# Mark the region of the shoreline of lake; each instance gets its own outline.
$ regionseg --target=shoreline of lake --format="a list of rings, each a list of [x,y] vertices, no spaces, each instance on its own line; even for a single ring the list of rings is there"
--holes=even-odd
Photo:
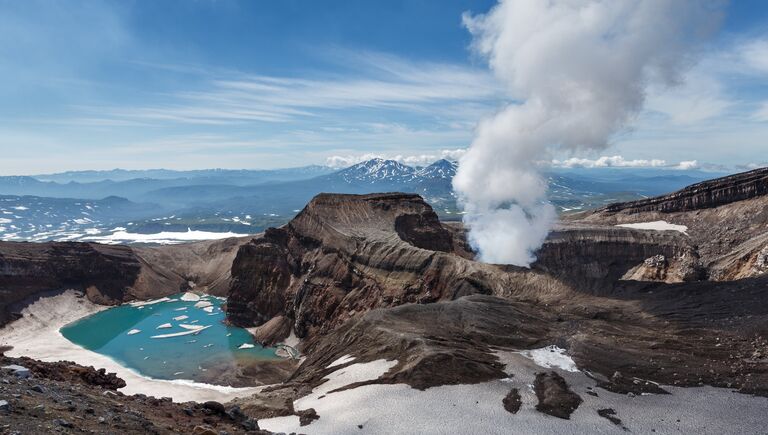
[[[14,347],[5,354],[14,357],[25,356],[43,361],[71,361],[81,365],[105,369],[109,372],[113,372],[126,381],[127,386],[119,390],[125,394],[142,394],[159,397],[171,397],[175,402],[196,401],[201,402],[211,400],[223,402],[239,397],[249,396],[260,391],[264,386],[239,388],[200,383],[184,380],[170,380],[154,379],[140,374],[134,370],[124,366],[109,357],[82,347],[70,341],[59,332],[62,327],[109,308],[94,304],[83,297],[81,293],[73,290],[67,290],[58,294],[40,298],[22,310],[23,317],[0,329],[0,344]]]

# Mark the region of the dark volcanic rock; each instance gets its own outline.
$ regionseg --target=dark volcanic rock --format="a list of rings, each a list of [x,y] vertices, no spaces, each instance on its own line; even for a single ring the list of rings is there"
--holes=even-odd
[[[492,296],[475,295],[461,298],[455,301],[426,304],[411,304],[385,309],[372,310],[358,319],[351,320],[336,330],[309,343],[306,350],[307,360],[297,370],[291,380],[311,385],[322,382],[322,377],[336,368],[325,368],[334,360],[345,354],[356,355],[355,363],[381,359],[398,360],[397,364],[379,379],[367,383],[406,383],[418,390],[440,385],[477,383],[507,377],[504,367],[493,354],[492,347],[529,348],[553,335],[549,324],[556,324],[555,317],[535,306],[518,303]]]
[[[611,408],[606,408],[604,409],[598,409],[597,412],[600,416],[609,420],[613,424],[618,426],[622,426],[622,422],[620,418],[616,417],[616,411]]]
[[[296,267],[288,248],[288,232],[284,229],[269,228],[262,237],[241,247],[232,265],[232,273],[234,280],[226,306],[228,318],[234,325],[245,326],[260,325],[283,312],[286,303],[285,294]]]
[[[553,372],[541,373],[537,374],[534,383],[534,390],[538,399],[538,403],[535,408],[541,412],[563,419],[569,419],[571,414],[576,410],[583,400],[575,393],[571,391],[564,379],[558,373]]]
[[[321,418],[317,414],[314,408],[309,408],[309,409],[298,411],[297,414],[300,420],[300,426],[306,426],[310,424],[315,420]]]
[[[51,362],[44,362],[25,357],[17,358],[11,358],[0,355],[0,364],[4,365],[17,364],[28,368],[35,378],[41,378],[59,381],[64,381],[89,385],[111,390],[116,390],[125,386],[126,384],[124,380],[116,376],[116,373],[107,373],[103,368],[97,369],[81,366],[72,362],[65,361]],[[40,389],[45,388],[41,386]]]
[[[509,412],[515,414],[518,412],[522,404],[521,399],[519,392],[517,388],[512,388],[510,392],[506,395],[502,402],[505,409]]]
[[[220,402],[212,401],[208,401],[204,403],[203,404],[203,408],[207,409],[214,413],[219,414],[225,414],[226,411],[224,405],[223,406]]]
[[[248,433],[268,434],[268,431],[259,431],[257,421],[246,416],[236,419],[231,419],[227,413],[203,412],[203,405],[193,403],[177,404],[168,399],[159,399],[142,395],[129,396],[109,390],[80,376],[79,373],[94,369],[66,363],[49,363],[37,362],[40,367],[47,365],[49,370],[35,372],[34,385],[24,379],[16,382],[0,383],[3,395],[11,398],[8,412],[0,410],[3,433],[36,434],[60,432],[68,433],[153,434],[192,433],[242,433],[246,431],[256,431]],[[23,363],[31,366],[32,360],[3,357],[3,363]],[[198,428],[207,428],[208,432],[202,431]]]
[[[401,239],[417,247],[434,251],[451,252],[453,249],[452,236],[450,232],[442,227],[436,214],[432,210],[417,214],[409,214],[397,216],[395,220],[395,230]]]

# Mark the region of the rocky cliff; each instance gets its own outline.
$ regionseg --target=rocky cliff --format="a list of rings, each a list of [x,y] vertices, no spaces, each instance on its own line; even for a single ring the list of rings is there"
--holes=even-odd
[[[761,196],[768,194],[768,167],[751,171],[706,181],[692,185],[671,194],[630,202],[612,204],[598,210],[598,213],[612,213],[623,212],[632,213],[653,212],[668,213],[698,210],[720,206]]]
[[[196,287],[203,291],[224,296],[229,291],[231,263],[239,247],[248,238],[194,243],[186,245],[147,247],[137,247],[102,245],[94,243],[64,242],[35,243],[15,242],[0,242],[0,326],[14,318],[13,313],[21,306],[15,306],[43,291],[73,288],[82,290],[92,302],[104,305],[112,305],[136,299],[142,300],[160,297]]]
[[[708,279],[720,281],[759,276],[767,271],[763,261],[768,247],[768,168],[698,183],[673,193],[641,201],[613,204],[603,208],[571,216],[568,221],[605,227],[623,224],[662,221],[687,227],[684,237],[697,252]]]
[[[20,301],[40,291],[65,288],[78,288],[84,290],[92,301],[103,304],[115,304],[125,300],[129,289],[140,276],[142,267],[141,262],[133,253],[130,248],[118,246],[108,246],[85,243],[47,243],[43,244],[3,242],[0,247],[0,325],[12,319],[11,313],[7,311],[8,306]]]
[[[761,361],[746,356],[761,353],[768,309],[756,302],[768,295],[764,280],[740,281],[723,285],[707,282],[697,247],[688,234],[671,231],[644,231],[591,222],[568,222],[558,227],[537,254],[539,259],[530,269],[473,262],[460,227],[441,225],[428,205],[417,195],[382,194],[378,195],[319,195],[285,227],[271,230],[240,247],[232,268],[233,281],[227,308],[230,321],[245,326],[258,326],[256,335],[268,343],[283,339],[291,332],[297,334],[308,357],[287,388],[317,383],[328,373],[327,364],[349,353],[364,361],[383,358],[397,359],[399,363],[376,382],[404,382],[418,388],[449,383],[477,382],[502,376],[493,348],[527,348],[557,343],[567,348],[581,366],[594,371],[606,387],[621,392],[642,392],[654,385],[632,377],[679,385],[696,385],[701,382],[763,393],[768,385],[768,372]],[[685,352],[694,347],[700,350],[694,358]]]
[[[537,260],[531,267],[566,281],[575,288],[592,293],[610,293],[616,282],[623,279],[645,281],[678,282],[694,281],[706,278],[696,248],[685,235],[672,231],[645,231],[626,228],[573,223],[558,224],[536,254]]]
[[[247,326],[261,325],[278,316],[291,323],[299,337],[310,335],[315,331],[329,331],[354,315],[377,307],[392,306],[410,302],[425,303],[477,293],[490,293],[485,275],[488,267],[451,254],[453,247],[453,233],[442,227],[433,210],[418,195],[394,194],[364,195],[318,195],[285,227],[266,231],[262,236],[241,247],[232,266],[233,281],[227,306],[228,317],[235,324]]]

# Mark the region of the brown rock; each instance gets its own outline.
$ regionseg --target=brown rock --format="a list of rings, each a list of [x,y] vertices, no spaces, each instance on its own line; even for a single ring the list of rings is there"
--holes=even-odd
[[[534,390],[538,399],[538,403],[535,408],[541,412],[563,419],[569,419],[570,415],[578,408],[582,400],[577,394],[570,390],[566,382],[560,375],[553,371],[537,374],[534,383]]]
[[[195,426],[192,433],[195,435],[218,435],[218,433],[214,429],[209,426],[205,425],[201,425],[199,426]]]

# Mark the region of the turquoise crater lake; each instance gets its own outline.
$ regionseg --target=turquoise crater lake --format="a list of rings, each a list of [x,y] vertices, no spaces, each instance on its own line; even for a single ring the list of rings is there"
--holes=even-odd
[[[74,343],[87,349],[107,356],[142,375],[156,379],[173,380],[181,379],[212,383],[209,371],[215,372],[219,367],[236,365],[245,360],[278,360],[274,349],[254,344],[251,336],[246,330],[224,324],[224,313],[220,308],[225,299],[204,295],[198,300],[184,300],[198,297],[188,293],[175,295],[154,301],[122,305],[102,311],[67,325],[61,329],[62,335]]]

